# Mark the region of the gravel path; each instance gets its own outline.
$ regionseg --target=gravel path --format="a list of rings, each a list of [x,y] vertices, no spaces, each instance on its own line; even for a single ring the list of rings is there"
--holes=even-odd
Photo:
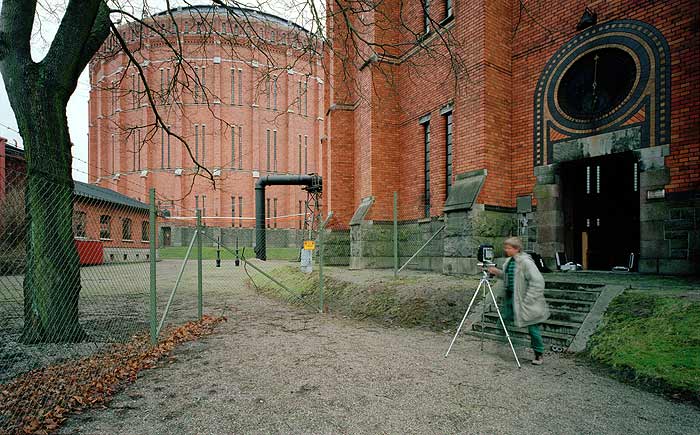
[[[622,384],[597,373],[574,359],[548,355],[544,367],[530,366],[528,350],[518,351],[526,364],[518,371],[506,345],[488,342],[480,353],[478,339],[462,335],[448,358],[442,358],[451,336],[424,330],[391,328],[328,315],[315,314],[257,295],[253,290],[241,289],[231,293],[218,293],[219,302],[230,304],[227,321],[213,335],[180,348],[166,367],[145,372],[141,379],[117,396],[107,409],[72,417],[60,434],[196,434],[271,433],[402,433],[539,434],[700,434],[700,410]]]

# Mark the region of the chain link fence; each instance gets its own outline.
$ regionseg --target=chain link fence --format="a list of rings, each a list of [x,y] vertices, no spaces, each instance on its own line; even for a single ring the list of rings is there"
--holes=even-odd
[[[180,260],[158,262],[158,233],[155,207],[133,198],[149,198],[146,188],[111,181],[109,186],[98,186],[77,181],[58,181],[50,176],[35,175],[28,177],[21,164],[5,165],[0,172],[0,433],[27,433],[59,424],[66,409],[87,406],[96,394],[108,394],[105,386],[95,380],[111,376],[135,354],[150,354],[158,324],[163,329],[201,318],[201,298],[197,299],[198,264],[194,261],[186,265]],[[172,293],[176,280],[181,278],[179,292]],[[166,306],[170,306],[169,315],[165,317]]]
[[[0,188],[0,382],[5,382],[22,373],[62,360],[89,355],[111,343],[128,340],[134,334],[148,330],[150,239],[149,205],[113,191],[79,182],[71,189],[46,177],[35,177],[29,182],[25,174],[8,168]]]

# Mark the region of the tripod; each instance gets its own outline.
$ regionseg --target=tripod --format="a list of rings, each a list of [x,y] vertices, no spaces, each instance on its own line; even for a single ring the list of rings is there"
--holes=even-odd
[[[486,269],[487,264],[480,264],[482,267],[482,277],[472,297],[468,307],[445,355],[447,357],[453,346],[465,322],[478,293],[482,289],[482,310],[481,317],[482,321],[481,338],[481,349],[483,352],[483,345],[484,331],[483,327],[486,296],[486,288],[487,288],[496,309],[500,321],[513,354],[518,368],[521,367],[519,360],[515,351],[510,337],[499,309],[489,280],[489,276]]]

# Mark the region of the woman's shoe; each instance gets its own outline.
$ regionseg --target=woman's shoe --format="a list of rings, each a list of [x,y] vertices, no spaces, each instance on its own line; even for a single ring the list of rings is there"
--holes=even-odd
[[[541,355],[536,355],[534,359],[531,362],[531,364],[536,365],[542,365],[543,363],[543,356]]]

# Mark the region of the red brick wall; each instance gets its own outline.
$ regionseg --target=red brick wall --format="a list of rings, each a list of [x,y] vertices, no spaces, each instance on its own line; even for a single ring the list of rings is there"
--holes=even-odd
[[[629,1],[625,0],[582,2],[497,0],[493,1],[455,2],[453,22],[445,24],[455,42],[451,45],[459,65],[456,85],[449,63],[450,57],[439,49],[403,57],[389,79],[378,71],[377,64],[359,71],[360,62],[352,52],[345,54],[350,61],[343,63],[343,56],[335,56],[329,71],[330,88],[343,90],[342,95],[328,91],[327,107],[342,103],[355,110],[331,111],[329,123],[331,137],[330,154],[341,139],[339,150],[347,150],[352,140],[352,156],[345,158],[341,165],[329,164],[329,181],[332,185],[337,177],[343,177],[344,184],[352,183],[354,193],[331,191],[329,200],[335,209],[356,209],[362,196],[378,197],[369,218],[385,219],[391,215],[391,191],[396,188],[400,193],[400,213],[403,219],[423,216],[423,128],[418,122],[420,117],[431,113],[431,215],[441,214],[445,198],[445,121],[438,113],[443,105],[453,101],[453,174],[485,168],[489,175],[477,202],[514,208],[516,196],[531,193],[535,183],[533,163],[533,121],[534,89],[546,62],[565,42],[578,33],[575,28],[586,5],[598,13],[598,23],[619,19],[635,19],[651,24],[661,31],[670,46],[672,75],[670,156],[665,160],[672,173],[668,191],[699,189],[700,184],[700,3],[694,0],[658,2]],[[400,41],[409,42],[423,27],[423,12],[419,1],[402,4]],[[444,2],[432,1],[431,16],[437,22],[444,16]],[[333,21],[334,42],[346,42],[343,24]],[[380,33],[385,40],[394,41],[396,33]],[[395,1],[382,5],[392,5],[398,12],[401,2]],[[345,46],[339,43],[335,54]],[[354,168],[349,178],[347,167]],[[378,33],[366,30],[375,38]],[[349,220],[350,211],[342,215]],[[430,37],[423,42],[431,45]]]
[[[74,213],[82,212],[86,212],[86,219],[85,230],[86,234],[85,239],[92,240],[101,240],[105,248],[131,248],[146,249],[150,246],[148,241],[142,240],[142,222],[149,222],[149,214],[148,210],[143,211],[129,208],[113,204],[102,203],[91,200],[76,198],[74,205]],[[111,236],[107,239],[100,239],[100,215],[106,215],[111,217]],[[122,223],[123,219],[131,219],[131,240],[123,240]]]

